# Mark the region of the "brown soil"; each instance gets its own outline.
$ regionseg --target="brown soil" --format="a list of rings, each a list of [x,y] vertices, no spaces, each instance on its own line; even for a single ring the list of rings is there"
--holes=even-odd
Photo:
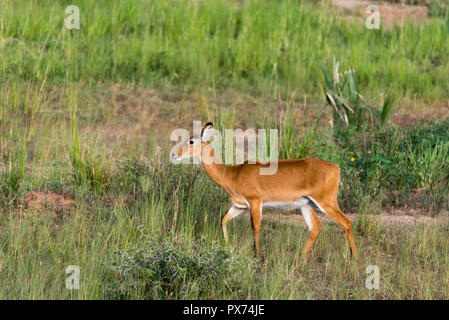
[[[428,8],[425,6],[415,5],[397,4],[379,1],[372,1],[342,0],[332,0],[331,3],[333,6],[341,8],[345,14],[345,18],[351,21],[360,21],[364,27],[364,20],[369,15],[364,12],[369,5],[374,5],[378,7],[380,12],[380,18],[381,28],[390,28],[394,26],[401,26],[407,20],[412,20],[417,23],[425,21],[428,17]]]
[[[89,134],[95,136],[107,143],[121,141],[128,143],[133,139],[138,141],[156,139],[155,142],[160,143],[160,137],[164,137],[163,143],[168,143],[168,138],[171,131],[176,128],[182,128],[192,131],[192,120],[208,121],[216,117],[217,108],[223,110],[231,116],[235,107],[235,128],[246,129],[254,125],[252,120],[262,113],[266,113],[280,117],[285,105],[282,101],[266,98],[256,98],[231,91],[223,92],[217,96],[217,101],[212,101],[212,98],[205,93],[165,93],[150,89],[130,87],[121,87],[117,85],[103,89],[107,93],[98,95],[99,100],[106,100],[110,114],[104,119],[89,128]],[[449,118],[449,105],[427,106],[426,110],[419,110],[410,106],[394,110],[391,121],[395,124],[405,128],[412,125],[418,120],[423,119],[427,121]],[[299,125],[313,118],[323,106],[320,102],[312,101],[305,103],[301,101],[295,101],[292,105],[292,111]],[[331,117],[327,109],[322,118],[322,124],[326,124]]]
[[[137,195],[134,198],[130,195],[123,195],[119,196],[105,196],[101,198],[100,203],[100,204],[105,206],[109,208],[111,208],[115,206],[121,208],[129,207],[130,206],[137,201],[141,200],[141,197]]]
[[[55,218],[63,218],[64,215],[71,212],[74,209],[75,203],[68,195],[63,194],[59,194],[48,192],[31,192],[22,198],[23,208],[19,204],[20,212],[21,216],[24,217],[32,215],[36,215],[47,214],[54,215]]]
[[[439,225],[449,224],[449,212],[445,211],[439,212],[441,213],[434,217],[419,215],[404,214],[401,210],[397,210],[390,213],[385,213],[377,215],[369,215],[369,217],[379,222],[383,225],[387,226],[412,227],[421,223],[432,224],[441,224]],[[263,214],[263,218],[272,221],[296,224],[307,226],[301,214],[297,214],[291,213],[287,214],[276,212],[268,212]],[[320,220],[323,225],[334,222],[326,215],[322,214],[318,214]],[[360,214],[349,213],[345,215],[354,222]]]
[[[58,220],[72,212],[75,206],[75,202],[68,195],[49,192],[31,192],[22,198],[23,208],[21,204],[16,208],[19,210],[21,217],[25,217],[45,214],[52,215]],[[411,227],[422,223],[431,224],[441,224],[439,225],[449,224],[449,212],[444,210],[434,217],[420,215],[418,211],[397,209],[391,212],[375,215],[370,214],[369,217],[377,221],[386,226]],[[296,224],[306,227],[306,224],[301,214],[297,213],[285,213],[274,211],[269,211],[263,213],[263,219],[276,222]],[[117,202],[118,198],[106,197],[102,201],[104,205],[111,204],[126,206],[129,199],[126,197]],[[334,223],[327,215],[319,213],[318,216],[323,225]],[[360,214],[353,213],[349,213],[345,215],[354,222]]]
[[[414,125],[417,121],[422,120],[426,121],[445,120],[449,118],[449,106],[442,106],[438,108],[433,108],[430,110],[423,112],[419,112],[417,111],[412,113],[407,111],[399,112],[395,112],[392,116],[391,121],[396,125],[403,127],[410,127]]]
[[[104,118],[93,126],[89,126],[89,135],[96,136],[107,143],[111,142],[135,140],[147,140],[156,139],[156,143],[161,143],[160,137],[164,137],[163,143],[167,143],[171,131],[176,128],[183,128],[192,132],[192,120],[208,121],[215,118],[218,109],[225,110],[230,116],[235,111],[235,128],[248,128],[256,115],[263,111],[277,112],[284,107],[283,103],[274,99],[262,98],[258,99],[230,90],[218,95],[217,101],[213,101],[212,95],[208,93],[164,92],[151,89],[132,87],[124,87],[116,85],[111,87],[104,87],[101,92],[97,93],[97,99],[108,106],[100,106],[108,110]],[[300,119],[304,118],[302,112],[304,108],[302,103],[295,103],[293,107],[295,113]],[[312,111],[319,108],[309,107]],[[238,110],[246,110],[240,114]],[[82,129],[82,124],[78,127]]]

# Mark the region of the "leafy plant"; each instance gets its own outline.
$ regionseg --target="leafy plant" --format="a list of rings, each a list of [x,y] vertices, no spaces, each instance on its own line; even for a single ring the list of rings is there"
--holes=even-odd
[[[338,72],[339,62],[334,59],[333,74],[333,80],[331,81],[325,69],[321,65],[327,87],[326,98],[327,103],[333,109],[334,121],[336,125],[343,124],[347,127],[355,127],[359,129],[367,127],[384,126],[391,113],[393,105],[393,100],[390,96],[386,98],[380,110],[373,107],[372,102],[382,96],[382,93],[368,101],[361,95],[355,71],[350,69],[342,73]]]

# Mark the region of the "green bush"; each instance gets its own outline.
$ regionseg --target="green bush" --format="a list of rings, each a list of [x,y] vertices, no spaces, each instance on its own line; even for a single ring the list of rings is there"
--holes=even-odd
[[[160,240],[155,237],[149,237],[144,248],[134,248],[121,251],[115,254],[112,261],[108,266],[109,272],[107,282],[106,297],[116,299],[125,299],[137,296],[142,299],[175,299],[198,298],[211,298],[211,287],[217,289],[224,288],[224,281],[233,278],[244,265],[243,260],[227,247],[219,245],[215,242],[209,243],[205,241],[194,242],[189,245],[169,239]]]
[[[374,133],[366,133],[360,132],[353,134],[356,129],[350,129],[339,133],[336,137],[338,148],[333,148],[343,154],[354,154],[354,161],[339,162],[346,168],[342,172],[342,180],[344,187],[341,194],[344,207],[354,209],[360,205],[361,200],[368,194],[371,198],[382,197],[383,206],[402,206],[406,205],[423,208],[431,212],[437,212],[441,208],[447,205],[444,195],[447,191],[449,178],[449,120],[438,122],[421,122],[409,129],[393,127],[384,128]],[[343,159],[348,158],[342,156],[337,158]]]

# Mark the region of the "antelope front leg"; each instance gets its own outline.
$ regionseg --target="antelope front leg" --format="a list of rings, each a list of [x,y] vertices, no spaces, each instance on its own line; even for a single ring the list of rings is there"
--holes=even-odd
[[[239,208],[232,205],[231,207],[222,218],[222,227],[225,244],[228,245],[229,243],[228,235],[227,230],[227,225],[230,220],[241,214],[244,210],[243,208]]]
[[[255,202],[257,203],[251,203],[250,206],[251,216],[254,235],[254,245],[256,253],[256,256],[259,256],[260,252],[259,243],[259,237],[261,221],[262,209],[261,203],[259,202]]]

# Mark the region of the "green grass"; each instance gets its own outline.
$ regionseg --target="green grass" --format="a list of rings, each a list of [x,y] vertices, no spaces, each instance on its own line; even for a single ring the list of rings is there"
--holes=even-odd
[[[0,45],[2,56],[0,67],[0,82],[25,80],[40,84],[44,83],[61,84],[68,80],[90,83],[111,83],[122,82],[156,86],[179,86],[192,90],[199,87],[244,88],[253,92],[288,95],[295,89],[300,94],[320,96],[323,89],[320,62],[330,66],[334,56],[340,60],[342,70],[351,67],[357,70],[359,79],[365,86],[368,94],[372,95],[387,91],[408,105],[446,104],[449,90],[447,83],[449,45],[443,17],[431,17],[428,22],[420,24],[406,23],[404,27],[387,30],[369,30],[364,27],[364,20],[349,22],[325,1],[312,4],[308,1],[197,1],[138,1],[129,2],[107,1],[80,1],[81,29],[72,31],[64,29],[65,8],[70,2],[36,1],[2,1],[0,9]]]
[[[10,0],[0,2],[0,299],[149,299],[197,298],[204,299],[449,299],[448,225],[388,226],[377,224],[367,213],[387,212],[395,208],[413,208],[420,214],[435,216],[447,210],[449,121],[418,122],[409,128],[394,127],[386,116],[382,128],[349,126],[337,131],[332,112],[323,97],[328,90],[321,66],[330,71],[334,57],[341,62],[340,70],[356,69],[358,90],[367,100],[381,93],[395,98],[395,109],[448,105],[448,37],[442,15],[434,15],[424,24],[405,23],[404,27],[378,31],[363,29],[363,21],[349,22],[327,2],[293,1],[79,1],[82,29],[68,32],[63,26],[67,2]],[[343,232],[334,224],[326,224],[307,261],[299,257],[307,238],[307,230],[301,226],[266,219],[262,224],[261,244],[264,260],[254,259],[250,220],[247,214],[229,223],[230,247],[224,247],[219,220],[230,205],[227,194],[209,179],[200,167],[172,165],[168,160],[169,131],[200,119],[215,122],[218,128],[277,128],[281,131],[280,158],[321,157],[341,166],[340,205],[344,211],[360,213],[353,225],[360,260],[352,260]],[[60,211],[54,203],[43,203],[43,208],[27,207],[24,197],[32,191],[65,194],[74,199],[74,207]],[[77,264],[81,271],[80,290],[65,289],[65,268]],[[365,286],[368,265],[380,266],[381,289],[369,291]],[[344,99],[352,93],[341,91]],[[379,104],[371,106],[380,113]]]
[[[248,215],[233,220],[230,225],[230,237],[233,250],[222,248],[220,217],[228,203],[223,191],[216,188],[203,172],[197,177],[194,168],[183,169],[162,163],[156,165],[152,163],[141,164],[140,170],[133,171],[144,175],[162,170],[161,181],[150,187],[144,197],[123,206],[118,197],[106,206],[102,198],[91,199],[77,198],[77,208],[63,221],[56,221],[51,214],[51,209],[19,218],[16,209],[10,208],[5,214],[1,235],[1,256],[0,298],[18,298],[35,299],[174,298],[309,299],[325,298],[336,299],[447,299],[449,286],[447,268],[449,258],[448,227],[444,226],[421,225],[411,229],[381,226],[361,215],[353,225],[360,254],[359,260],[352,260],[343,232],[335,225],[326,225],[307,261],[301,259],[300,254],[307,237],[307,231],[303,227],[271,221],[264,221],[262,231],[262,248],[265,259],[261,262],[253,259],[251,227]],[[68,291],[65,287],[65,268],[69,265],[78,265],[81,270],[80,290]],[[379,265],[382,285],[378,291],[365,289],[366,269],[368,265]],[[115,193],[132,194],[134,179],[119,179],[125,184]],[[161,256],[173,252],[178,270]],[[223,259],[214,259],[206,264],[205,260],[221,252]],[[209,272],[219,272],[220,278],[206,278]],[[145,192],[137,186],[137,196]],[[163,267],[157,258],[169,264]],[[127,167],[138,168],[136,163]],[[184,174],[173,177],[174,172]],[[207,264],[208,272],[202,273]],[[148,241],[147,234],[154,240]]]
[[[261,243],[265,260],[261,262],[253,259],[251,227],[248,214],[231,222],[229,227],[232,250],[223,248],[220,219],[229,204],[226,194],[211,181],[200,168],[173,165],[166,161],[168,149],[157,152],[146,146],[147,154],[143,159],[134,152],[109,161],[109,180],[99,179],[93,176],[81,183],[72,171],[89,169],[89,164],[104,158],[102,154],[78,168],[73,162],[57,162],[52,166],[30,168],[22,163],[29,153],[40,159],[45,150],[17,149],[10,162],[21,170],[12,170],[1,180],[6,186],[19,171],[15,191],[2,191],[1,256],[0,298],[63,299],[147,298],[256,299],[315,299],[319,298],[342,299],[448,299],[448,285],[447,271],[449,246],[447,225],[438,226],[423,225],[412,228],[379,225],[362,214],[353,224],[360,260],[352,260],[343,232],[335,225],[326,225],[307,261],[300,259],[300,253],[307,237],[307,231],[303,227],[267,220],[263,222]],[[338,151],[331,142],[322,157],[329,157],[342,166],[343,186],[340,191],[340,203],[347,211],[353,204],[361,213],[370,212],[369,203],[377,200],[373,195],[383,193],[372,188],[392,188],[391,181],[403,181],[400,175],[386,183],[373,185],[383,171],[398,168],[382,164],[371,170],[363,170],[358,161],[351,166],[345,150]],[[75,198],[76,207],[61,220],[54,217],[54,209],[50,206],[38,212],[23,207],[21,196],[31,190],[66,192]],[[404,139],[438,141],[446,132],[443,124],[431,130],[420,125],[404,135]],[[72,292],[65,289],[65,267],[77,264],[81,269],[81,288]],[[368,265],[378,265],[381,271],[381,287],[378,291],[365,289],[366,269]],[[207,264],[213,270],[223,270],[219,279],[203,278],[204,258],[221,252],[224,258]],[[177,274],[169,260],[164,268],[148,258],[164,260],[163,252],[173,252],[183,273]],[[54,148],[53,157],[70,159],[70,148]],[[300,136],[301,127],[293,125],[287,129],[293,132],[292,137]],[[320,143],[325,143],[327,126],[320,126],[317,133],[324,136]],[[64,140],[71,147],[74,137],[69,134]],[[323,152],[313,143],[310,150],[315,153]],[[81,125],[80,137],[89,128]],[[398,188],[401,194],[407,195],[410,190]],[[374,150],[382,152],[385,142]],[[418,148],[415,155],[420,159],[421,152]],[[284,147],[296,145],[286,141]],[[374,171],[374,177],[363,176]],[[296,123],[291,118],[283,123]],[[72,129],[68,124],[65,129],[69,133]],[[74,121],[73,114],[66,124]],[[361,147],[349,146],[355,150]],[[388,152],[383,157],[388,160]]]

